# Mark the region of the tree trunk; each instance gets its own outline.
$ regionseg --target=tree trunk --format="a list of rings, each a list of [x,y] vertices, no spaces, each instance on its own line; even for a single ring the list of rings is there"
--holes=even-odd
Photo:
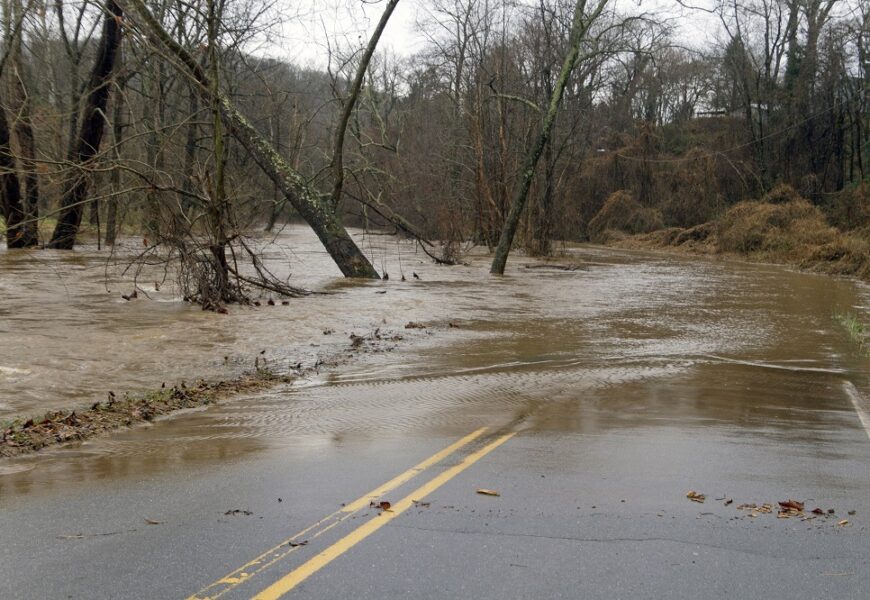
[[[190,121],[186,126],[185,150],[184,159],[184,179],[182,184],[182,188],[185,193],[179,199],[180,205],[186,215],[191,209],[191,200],[188,195],[194,192],[193,178],[194,174],[194,164],[196,156],[197,145],[198,127],[197,120],[200,108],[199,105],[199,95],[196,89],[192,86],[188,86],[188,113]]]
[[[538,256],[548,256],[551,252],[553,197],[554,196],[556,160],[552,139],[548,139],[544,148],[544,176],[543,189],[536,204],[532,222],[532,232],[530,248],[532,254]],[[549,67],[543,70],[542,84],[548,98],[553,95],[553,84]]]
[[[72,249],[75,243],[90,185],[90,178],[87,170],[99,149],[103,133],[105,121],[104,117],[109,91],[109,84],[113,71],[118,48],[121,40],[121,24],[122,10],[114,0],[107,0],[106,4],[101,37],[94,66],[88,85],[89,90],[78,135],[76,151],[76,172],[67,183],[61,202],[61,212],[50,243],[48,247],[59,249]]]
[[[519,187],[511,205],[509,213],[503,227],[490,271],[492,274],[503,275],[507,260],[513,241],[530,189],[538,162],[550,138],[562,98],[570,76],[578,61],[580,53],[580,45],[590,26],[601,13],[608,0],[600,0],[588,18],[584,20],[585,0],[577,0],[574,13],[568,52],[564,59],[560,74],[550,98],[549,106],[540,131],[534,144],[527,154]]]
[[[337,210],[341,198],[344,180],[343,149],[347,126],[358,99],[365,75],[372,57],[376,49],[382,34],[399,0],[389,0],[387,5],[359,63],[356,74],[349,96],[342,101],[343,109],[335,133],[331,166],[333,173],[333,188],[330,200],[333,210]]]
[[[39,189],[36,158],[36,148],[32,120],[32,103],[24,82],[28,76],[21,55],[21,37],[19,33],[11,42],[12,76],[12,109],[16,115],[13,125],[15,135],[18,141],[20,164],[24,179],[25,193],[23,204],[25,219],[23,224],[22,247],[29,247],[38,245]],[[16,2],[16,19],[20,18],[22,7]]]
[[[556,164],[552,140],[548,140],[544,150],[544,188],[536,208],[533,226],[532,253],[538,256],[550,256],[552,248],[552,217],[554,201],[555,175]]]
[[[118,209],[119,199],[117,195],[120,188],[120,169],[116,167],[112,171],[110,177],[110,195],[107,201],[105,243],[108,247],[114,245],[116,240],[119,226],[118,221]],[[114,159],[119,162],[121,156],[120,150],[123,139],[125,125],[124,110],[124,83],[121,82],[115,92],[113,100],[112,138],[114,149]]]
[[[308,183],[304,177],[293,169],[270,144],[235,107],[231,100],[223,92],[217,91],[217,99],[228,130],[245,148],[265,174],[269,176],[300,215],[312,228],[338,267],[346,277],[379,278],[378,274],[338,220],[333,210]],[[207,101],[211,101],[210,79],[194,58],[181,46],[171,38],[141,0],[122,0],[129,6],[133,8],[141,21],[155,40],[179,59],[200,88],[200,92]]]
[[[277,185],[273,185],[273,195],[272,202],[269,208],[269,215],[267,224],[265,228],[265,232],[271,232],[275,226],[282,207],[280,200],[280,190]],[[281,128],[280,111],[280,105],[273,107],[273,113],[271,120],[273,124],[272,129],[272,142],[276,151],[280,152]]]
[[[212,130],[214,170],[213,184],[209,186],[208,204],[206,213],[211,241],[210,246],[216,278],[212,299],[208,296],[206,290],[199,290],[204,302],[202,308],[215,308],[208,305],[209,300],[218,303],[229,299],[229,268],[226,257],[227,237],[227,225],[225,179],[225,170],[226,158],[223,120],[219,104],[220,82],[220,61],[218,51],[219,20],[220,16],[219,10],[214,0],[207,0],[208,28],[208,59],[210,86],[209,94]]]
[[[28,237],[30,224],[27,220],[27,215],[22,201],[20,183],[17,174],[15,160],[10,148],[10,131],[5,112],[0,106],[0,204],[6,224],[6,230],[7,248],[22,248],[34,245],[36,241]]]

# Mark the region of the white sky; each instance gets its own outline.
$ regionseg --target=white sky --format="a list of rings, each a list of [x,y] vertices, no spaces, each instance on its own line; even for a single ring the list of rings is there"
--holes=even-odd
[[[279,5],[292,5],[292,9],[284,12],[284,22],[266,43],[262,51],[277,59],[290,60],[303,66],[324,68],[327,63],[330,45],[343,48],[364,46],[379,19],[385,5],[384,0],[278,0]],[[714,42],[718,22],[709,15],[683,8],[674,0],[616,0],[626,12],[645,12],[674,19],[681,33],[675,37],[692,47]],[[422,49],[426,38],[418,29],[418,23],[424,21],[431,0],[401,0],[385,30],[380,49],[389,50],[399,56],[408,56]]]

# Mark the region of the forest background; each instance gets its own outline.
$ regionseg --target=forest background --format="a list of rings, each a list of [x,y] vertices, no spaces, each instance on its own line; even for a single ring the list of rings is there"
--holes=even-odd
[[[377,276],[347,243],[344,225],[391,230],[416,238],[438,261],[453,262],[472,245],[495,249],[527,174],[530,184],[515,236],[507,241],[533,255],[551,255],[556,241],[626,242],[627,236],[650,233],[638,243],[751,253],[839,265],[832,270],[866,275],[870,259],[870,108],[870,6],[859,0],[713,0],[698,5],[550,0],[405,0],[401,22],[388,22],[399,0],[328,5],[256,0],[131,1],[3,0],[2,84],[0,88],[0,187],[8,247],[72,248],[84,236],[111,247],[122,231],[141,236],[147,249],[181,258],[187,295],[208,307],[243,298],[242,286],[254,284],[291,295],[297,291],[257,270],[256,252],[247,241],[295,217],[310,222],[346,276]],[[569,50],[577,48],[549,135],[540,135]],[[258,276],[245,275],[234,261],[247,254]],[[540,157],[529,168],[528,155],[540,140]],[[388,31],[388,43],[378,45],[379,28]]]

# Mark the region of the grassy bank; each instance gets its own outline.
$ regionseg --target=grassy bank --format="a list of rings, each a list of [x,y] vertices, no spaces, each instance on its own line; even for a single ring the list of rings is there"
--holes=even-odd
[[[726,255],[752,261],[792,265],[809,271],[838,275],[853,276],[870,281],[870,226],[845,231],[831,225],[829,218],[819,207],[802,198],[787,186],[780,186],[760,200],[746,201],[734,205],[714,220],[689,228],[659,228],[638,233],[619,227],[600,227],[594,241],[623,248],[660,249],[697,254]],[[648,216],[643,219],[645,223],[651,222]],[[633,222],[623,217],[622,222]]]

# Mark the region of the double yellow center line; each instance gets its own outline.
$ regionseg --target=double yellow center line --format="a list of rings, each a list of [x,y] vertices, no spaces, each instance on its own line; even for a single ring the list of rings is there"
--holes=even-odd
[[[361,509],[368,507],[373,499],[377,499],[404,484],[427,469],[480,438],[489,429],[484,427],[469,434],[382,485],[300,532],[191,596],[187,600],[215,600],[271,566],[299,548],[295,541],[304,536],[314,539],[342,522]],[[392,505],[390,510],[382,512],[295,569],[255,596],[253,600],[275,600],[292,590],[303,581],[433,492],[510,439],[516,433],[507,433],[493,440],[418,488],[409,495]]]

